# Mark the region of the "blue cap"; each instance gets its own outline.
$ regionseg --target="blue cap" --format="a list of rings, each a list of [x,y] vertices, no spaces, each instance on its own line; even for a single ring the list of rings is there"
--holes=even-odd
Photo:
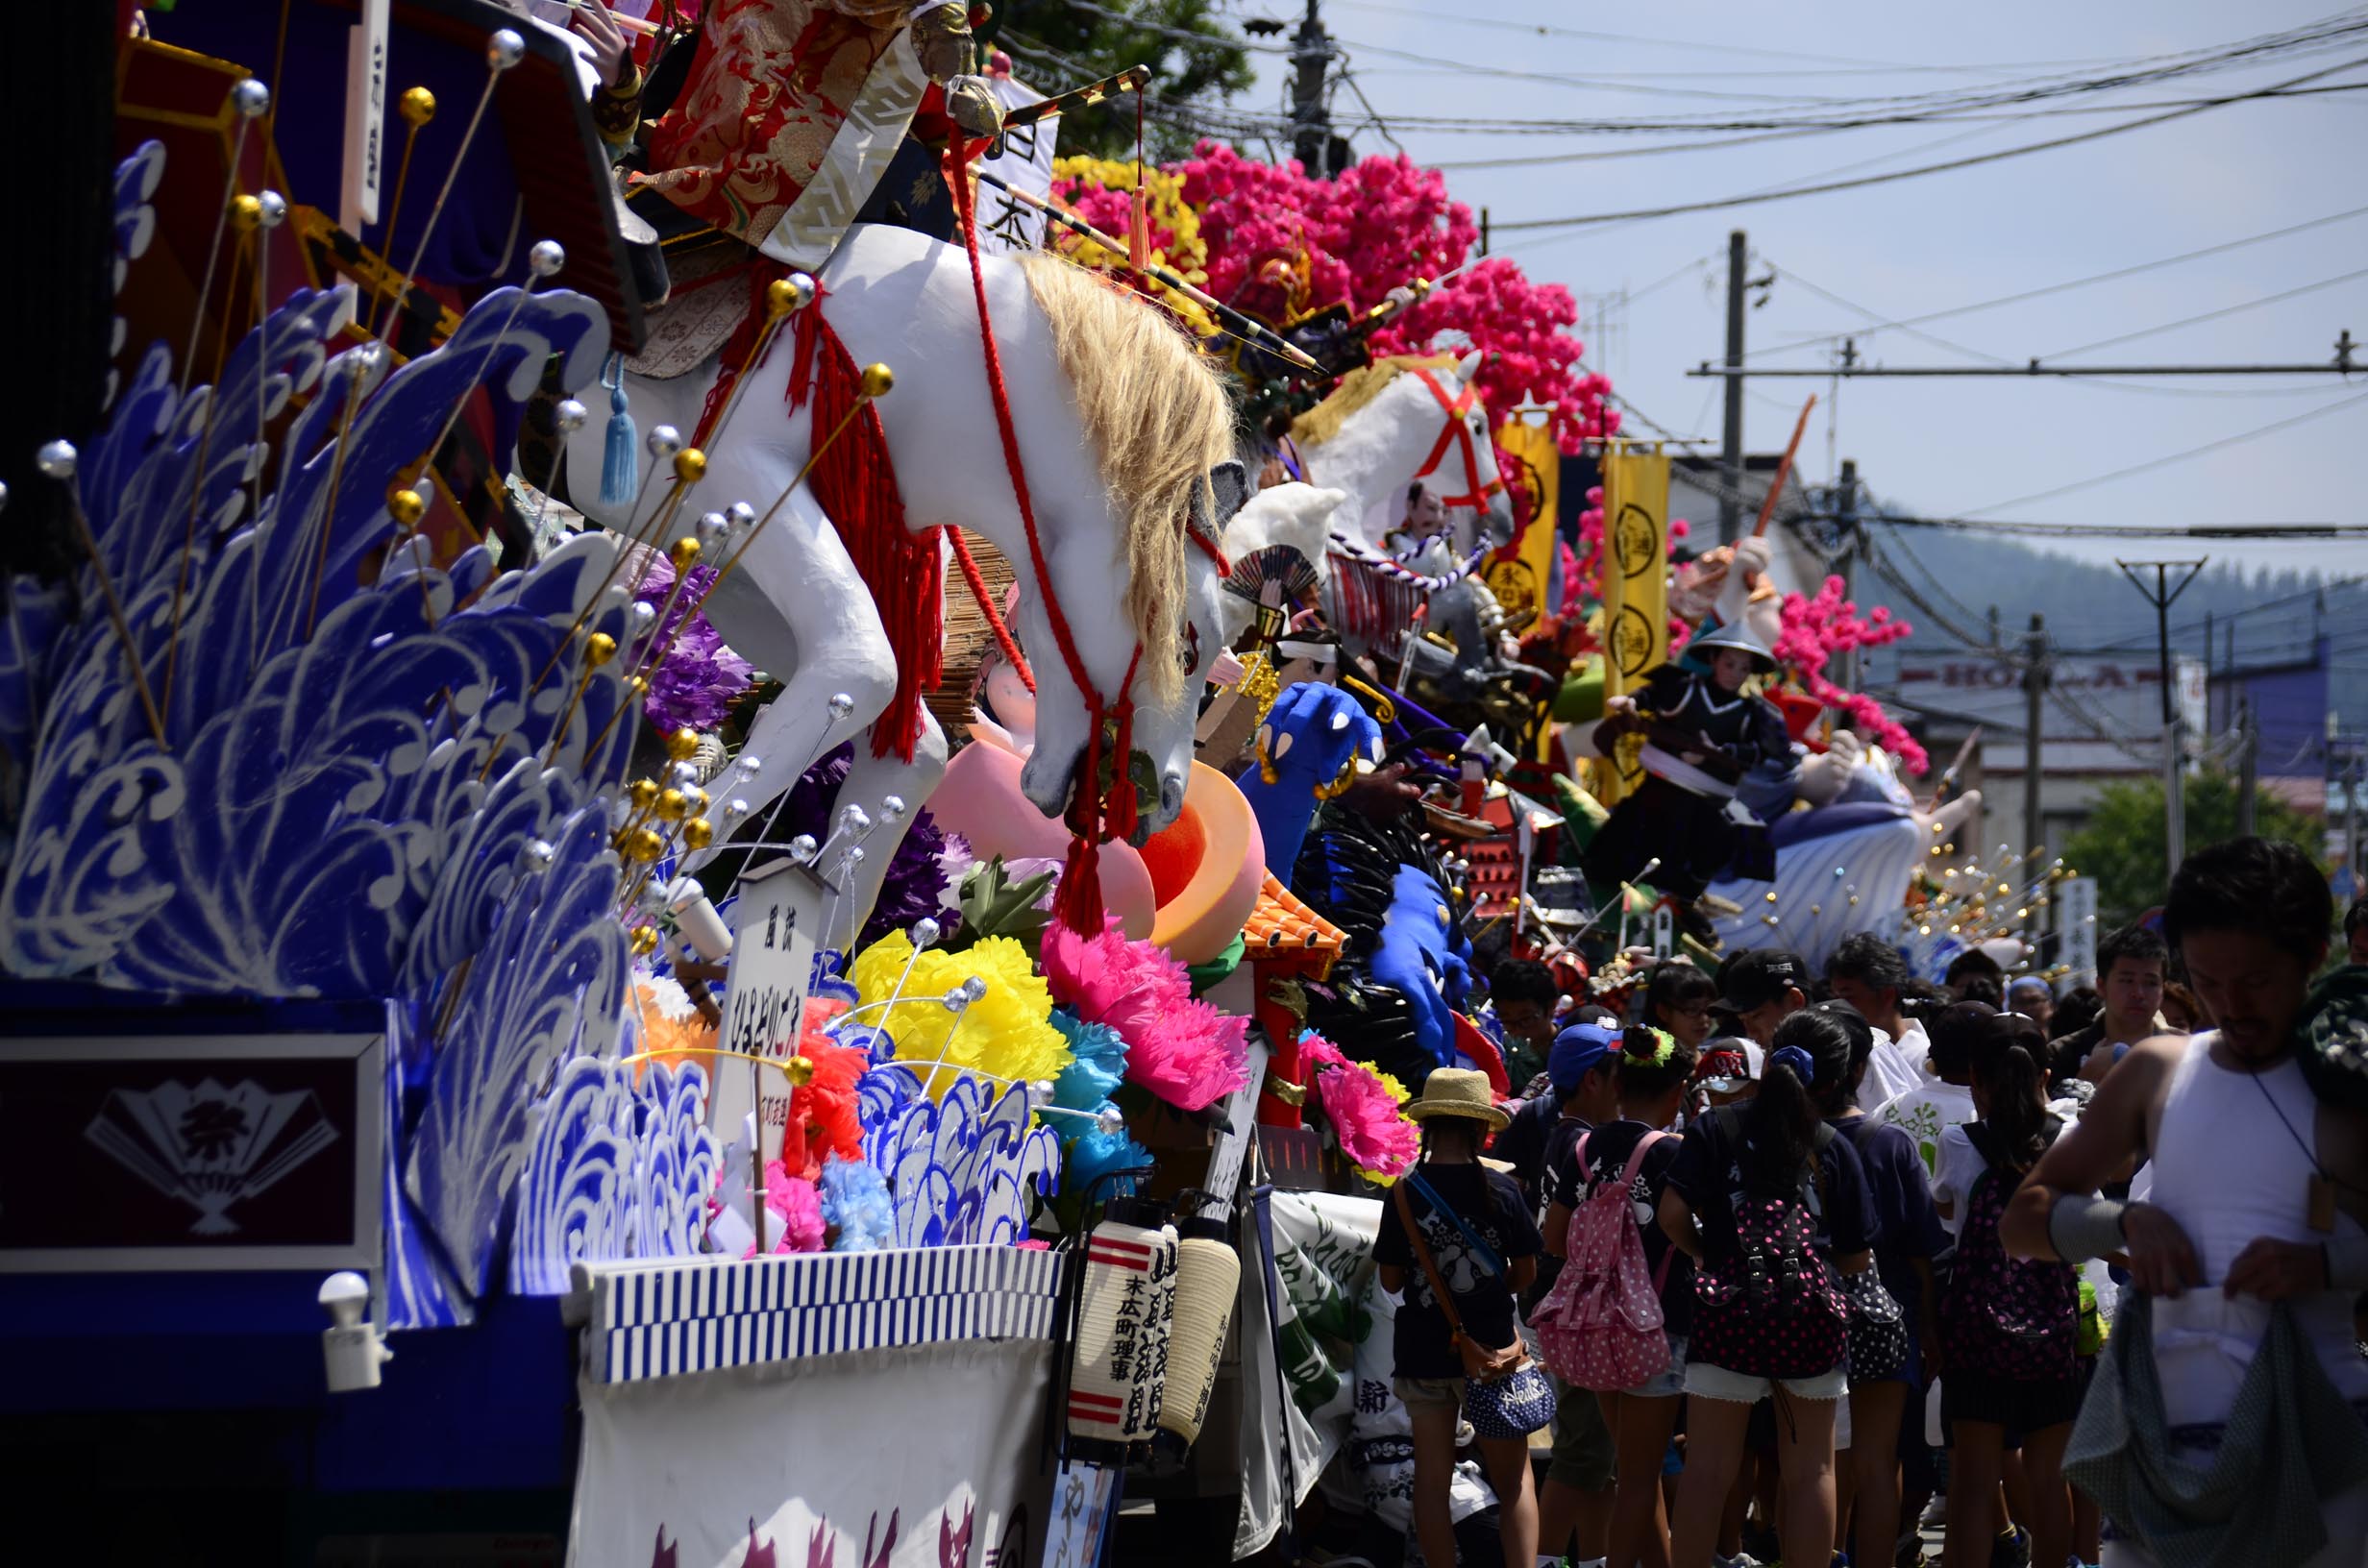
[[[1599,1024],[1583,1022],[1567,1026],[1557,1035],[1548,1056],[1548,1075],[1558,1093],[1566,1094],[1592,1069],[1618,1047],[1621,1038],[1619,1030]]]

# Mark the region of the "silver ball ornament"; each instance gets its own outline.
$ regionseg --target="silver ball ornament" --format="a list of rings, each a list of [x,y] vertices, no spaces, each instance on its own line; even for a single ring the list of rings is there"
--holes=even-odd
[[[910,938],[916,949],[926,948],[935,943],[943,933],[939,922],[933,919],[925,917],[915,922],[910,932]]]
[[[555,429],[562,435],[572,434],[583,428],[589,417],[589,411],[584,404],[573,398],[560,400],[554,409]]]
[[[234,84],[230,90],[229,99],[232,108],[241,118],[251,121],[258,119],[269,110],[271,100],[271,90],[258,79],[246,78]]]
[[[73,444],[62,438],[43,444],[38,450],[36,460],[38,471],[52,479],[66,481],[73,479],[78,470],[79,454]]]
[[[652,428],[645,439],[645,446],[650,455],[662,461],[670,459],[683,449],[683,438],[676,427],[661,424]]]
[[[285,198],[277,191],[267,189],[259,193],[259,223],[265,230],[273,230],[282,226],[288,215],[289,208]]]
[[[529,254],[529,271],[535,279],[548,279],[562,270],[566,261],[566,254],[563,246],[555,240],[545,239],[534,243]]]
[[[906,813],[907,805],[905,801],[900,796],[892,794],[882,796],[880,807],[883,819],[891,822],[900,821]]]
[[[728,530],[729,525],[724,512],[711,511],[703,515],[694,527],[692,537],[700,544],[703,555],[715,548]]]
[[[850,717],[855,708],[854,700],[851,695],[842,692],[833,694],[827,698],[826,707],[834,721],[843,721]]]
[[[800,834],[790,841],[787,847],[790,858],[794,863],[802,866],[810,864],[819,852],[820,846],[811,835]]]
[[[488,38],[485,58],[488,67],[496,72],[505,72],[516,66],[522,60],[525,48],[523,39],[517,32],[506,28],[495,31]]]
[[[1114,1105],[1105,1104],[1096,1116],[1097,1125],[1099,1131],[1106,1135],[1115,1137],[1123,1131],[1125,1126],[1123,1115]]]
[[[757,517],[756,509],[749,502],[742,501],[731,503],[725,511],[730,527],[734,528],[744,528],[754,523]]]
[[[519,857],[522,868],[530,872],[541,872],[549,870],[555,860],[556,848],[550,842],[539,839],[530,839],[521,846]]]

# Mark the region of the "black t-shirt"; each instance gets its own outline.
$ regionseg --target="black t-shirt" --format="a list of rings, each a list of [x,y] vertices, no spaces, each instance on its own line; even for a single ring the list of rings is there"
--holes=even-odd
[[[1402,1301],[1396,1312],[1394,1341],[1395,1375],[1402,1378],[1443,1378],[1464,1376],[1462,1360],[1451,1341],[1449,1326],[1405,1232],[1394,1188],[1384,1204],[1373,1254],[1376,1264],[1403,1267],[1407,1278]],[[1433,1212],[1419,1191],[1409,1188],[1408,1195],[1433,1261],[1450,1291],[1467,1334],[1479,1345],[1500,1349],[1516,1342],[1514,1298],[1510,1281],[1488,1271],[1452,1219]],[[1538,1229],[1517,1185],[1511,1178],[1477,1164],[1425,1164],[1418,1167],[1423,1179],[1508,1266],[1542,1250]]]
[[[1930,1181],[1914,1140],[1897,1126],[1877,1124],[1871,1116],[1861,1116],[1828,1122],[1857,1152],[1878,1220],[1873,1251],[1878,1274],[1886,1289],[1901,1304],[1912,1331],[1921,1298],[1921,1280],[1912,1265],[1914,1259],[1932,1260],[1949,1247],[1950,1239],[1937,1215],[1931,1193]]]
[[[1489,1149],[1491,1156],[1515,1166],[1514,1175],[1534,1212],[1541,1206],[1548,1164],[1549,1142],[1559,1115],[1558,1104],[1549,1091],[1521,1103],[1513,1114],[1510,1126],[1497,1133]]]
[[[1691,1124],[1685,1133],[1679,1154],[1668,1169],[1665,1186],[1685,1198],[1702,1231],[1706,1255],[1715,1260],[1732,1254],[1736,1237],[1733,1199],[1744,1187],[1739,1161],[1743,1138],[1728,1139],[1726,1115],[1712,1114]],[[1849,1139],[1838,1137],[1828,1139],[1815,1159],[1820,1170],[1807,1192],[1816,1229],[1815,1245],[1830,1257],[1869,1250],[1878,1235],[1878,1220],[1858,1154]]]
[[[1670,1136],[1656,1142],[1640,1164],[1630,1193],[1648,1265],[1658,1278],[1666,1259],[1667,1273],[1659,1293],[1667,1331],[1679,1335],[1690,1334],[1693,1293],[1692,1262],[1676,1249],[1657,1221],[1658,1206],[1671,1167],[1679,1154],[1683,1139]],[[1650,1129],[1640,1122],[1623,1119],[1598,1127],[1587,1139],[1588,1169],[1583,1176],[1577,1165],[1577,1138],[1554,1164],[1550,1179],[1550,1202],[1576,1210],[1605,1183],[1616,1181],[1635,1150],[1637,1143]]]

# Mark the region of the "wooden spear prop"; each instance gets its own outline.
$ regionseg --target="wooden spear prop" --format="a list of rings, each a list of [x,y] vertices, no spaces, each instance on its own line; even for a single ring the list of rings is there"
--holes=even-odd
[[[1787,480],[1816,400],[1813,393],[1805,404],[1796,421],[1796,425],[1765,498],[1752,537],[1764,537]]]

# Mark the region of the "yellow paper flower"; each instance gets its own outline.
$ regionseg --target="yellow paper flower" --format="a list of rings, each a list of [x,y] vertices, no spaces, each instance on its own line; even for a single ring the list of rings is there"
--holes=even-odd
[[[934,949],[922,952],[904,985],[904,998],[882,1015],[865,1014],[897,1040],[898,1060],[920,1073],[941,1059],[946,1068],[971,1071],[1007,1082],[1024,1083],[1056,1076],[1073,1060],[1064,1039],[1048,1022],[1052,999],[1024,946],[1010,938],[989,938],[956,954]],[[850,973],[867,1007],[888,999],[914,953],[908,937],[893,931],[857,956]],[[974,976],[985,984],[985,992],[956,1018],[943,1006],[942,997]],[[952,1070],[930,1072],[927,1088],[932,1096],[942,1095],[956,1076]]]
[[[1182,177],[1151,164],[1142,169],[1148,225],[1154,234],[1166,230],[1172,237],[1172,245],[1153,248],[1150,258],[1196,287],[1205,287],[1206,246],[1200,237],[1198,212],[1184,200]],[[1056,182],[1073,181],[1105,190],[1130,193],[1136,188],[1137,165],[1133,160],[1103,159],[1082,155],[1057,159],[1052,171]],[[1108,271],[1124,266],[1127,258],[1052,224],[1048,230],[1048,246],[1088,267]],[[1183,318],[1197,335],[1216,334],[1218,326],[1196,302],[1153,281],[1160,301]],[[1098,223],[1112,237],[1124,237],[1123,229]]]

